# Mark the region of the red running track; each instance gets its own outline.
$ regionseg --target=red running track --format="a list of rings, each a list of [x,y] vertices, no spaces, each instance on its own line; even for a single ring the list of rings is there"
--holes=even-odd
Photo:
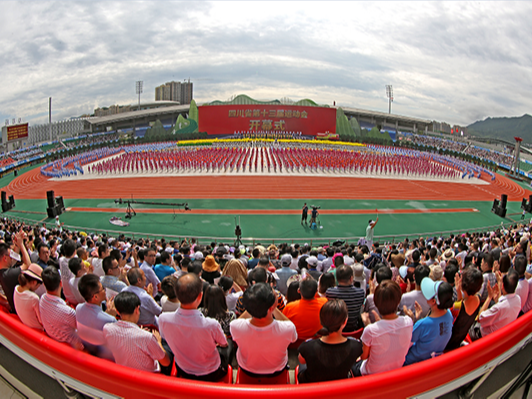
[[[64,180],[53,181],[41,175],[38,167],[14,179],[6,188],[8,195],[14,195],[16,199],[45,199],[47,190],[54,190],[55,194],[70,199],[92,198],[97,199],[126,198],[132,195],[136,198],[245,199],[291,199],[304,198],[325,199],[426,200],[453,200],[490,201],[504,194],[508,194],[508,201],[520,201],[532,193],[506,177],[501,175],[496,175],[496,180],[487,185],[429,181],[366,178],[301,176],[196,176],[116,178],[69,181]]]

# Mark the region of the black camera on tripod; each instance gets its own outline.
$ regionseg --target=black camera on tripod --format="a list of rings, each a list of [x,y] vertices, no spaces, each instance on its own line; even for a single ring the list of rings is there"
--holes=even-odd
[[[315,210],[321,209],[321,206],[317,206],[311,205],[311,207],[314,211]]]

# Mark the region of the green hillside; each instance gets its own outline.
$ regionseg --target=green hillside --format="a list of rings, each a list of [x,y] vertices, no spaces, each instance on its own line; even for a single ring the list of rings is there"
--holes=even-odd
[[[532,144],[532,116],[527,114],[520,117],[512,117],[488,118],[483,121],[478,121],[468,126],[469,133],[475,135],[486,138],[496,138],[511,142],[514,142],[514,137],[521,137],[525,143]]]

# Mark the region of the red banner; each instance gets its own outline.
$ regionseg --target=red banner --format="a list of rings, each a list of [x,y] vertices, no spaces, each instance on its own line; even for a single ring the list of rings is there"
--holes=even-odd
[[[10,126],[7,127],[7,141],[9,141],[28,137],[28,123],[25,124]]]
[[[275,105],[254,105],[211,105],[198,107],[199,117],[198,123],[200,132],[206,132],[211,135],[233,134],[235,132],[300,132],[304,135],[315,136],[319,133],[331,132],[336,133],[336,109],[332,108],[305,106]]]

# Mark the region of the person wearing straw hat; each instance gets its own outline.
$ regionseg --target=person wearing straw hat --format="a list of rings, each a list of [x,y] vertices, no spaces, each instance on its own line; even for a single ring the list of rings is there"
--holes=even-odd
[[[202,268],[203,270],[201,276],[203,279],[211,284],[214,284],[214,279],[221,277],[220,266],[212,255],[208,255],[205,259],[202,264]]]
[[[14,303],[17,314],[22,322],[26,326],[40,330],[44,330],[41,319],[39,307],[39,297],[35,292],[42,284],[42,277],[41,279],[42,268],[33,262],[28,269],[22,271],[18,277],[19,285],[15,286],[14,297]]]

